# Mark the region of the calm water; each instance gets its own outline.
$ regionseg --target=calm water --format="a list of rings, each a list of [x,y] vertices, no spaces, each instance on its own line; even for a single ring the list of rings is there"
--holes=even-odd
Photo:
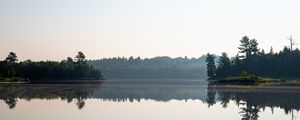
[[[300,110],[300,87],[287,85],[275,85],[266,87],[258,86],[219,86],[209,85],[205,82],[195,81],[188,81],[176,80],[172,82],[168,81],[159,81],[149,82],[137,80],[135,81],[123,81],[113,80],[97,85],[0,85],[0,120],[81,120],[85,119],[90,120],[209,120],[293,120],[300,120],[300,115],[298,111]]]

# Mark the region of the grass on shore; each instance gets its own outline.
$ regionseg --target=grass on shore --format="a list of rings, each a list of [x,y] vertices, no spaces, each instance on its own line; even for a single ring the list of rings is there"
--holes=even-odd
[[[0,82],[24,82],[27,80],[25,78],[19,77],[0,77]]]
[[[271,78],[267,77],[263,77],[247,76],[230,76],[232,77],[227,77],[222,80],[230,82],[231,81],[238,81],[236,80],[242,81],[246,81],[244,82],[248,81],[263,82],[282,82],[282,80],[278,79]],[[300,83],[300,80],[299,81]]]
[[[239,76],[233,76],[222,78],[220,79],[215,81],[215,82],[226,83],[247,83],[251,84],[258,83],[264,83],[281,82],[286,82],[283,80],[277,79],[266,77],[258,77],[254,75],[244,71],[242,72],[241,72]]]

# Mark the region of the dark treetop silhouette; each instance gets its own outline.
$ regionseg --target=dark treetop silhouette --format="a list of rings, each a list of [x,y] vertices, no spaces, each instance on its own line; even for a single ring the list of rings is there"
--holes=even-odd
[[[285,47],[280,51],[274,54],[272,46],[270,52],[266,53],[263,49],[258,49],[258,44],[256,39],[250,39],[246,36],[240,40],[240,46],[238,47],[239,51],[239,54],[232,58],[229,58],[225,52],[221,55],[217,61],[218,65],[215,65],[215,56],[209,53],[207,59],[206,58],[207,64],[207,72],[210,80],[216,79],[214,80],[222,79],[234,76],[242,76],[239,78],[246,78],[255,79],[256,76],[263,77],[278,78],[287,79],[296,79],[300,78],[300,52],[298,48],[294,49],[293,48],[291,43],[291,48]]]
[[[35,62],[30,60],[20,61],[22,62],[17,62],[17,56],[14,52],[10,52],[8,56],[5,61],[0,61],[0,81],[10,82],[17,81],[25,81],[23,80],[28,79],[32,82],[38,82],[47,80],[56,81],[72,80],[87,79],[93,79],[97,80],[102,79],[102,75],[100,71],[100,70],[94,68],[85,61],[87,61],[83,52],[78,52],[78,54],[75,58],[75,60],[69,57],[67,59],[60,62],[52,61],[43,61]]]

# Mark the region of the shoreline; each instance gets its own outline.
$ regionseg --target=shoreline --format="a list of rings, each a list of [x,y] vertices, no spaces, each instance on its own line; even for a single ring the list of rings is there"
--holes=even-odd
[[[40,81],[31,81],[25,80],[27,81],[0,81],[0,84],[102,84],[104,80],[73,80],[57,81],[52,80]]]
[[[290,83],[288,84],[295,83],[300,83],[300,79],[298,78],[278,78],[262,77],[258,77],[254,75],[248,75],[246,76],[232,76],[221,78],[211,78],[207,80],[210,84],[216,84],[233,85],[257,85],[264,84],[281,83]]]

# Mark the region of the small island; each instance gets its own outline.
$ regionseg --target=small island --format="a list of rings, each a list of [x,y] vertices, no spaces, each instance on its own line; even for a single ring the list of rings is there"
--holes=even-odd
[[[73,60],[70,56],[65,60],[59,61],[61,62],[55,61],[37,61],[27,60],[19,62],[18,61],[16,53],[10,52],[6,59],[0,62],[0,83],[91,83],[100,82],[104,80],[102,76],[101,71],[88,64],[85,56],[83,52],[79,51]]]
[[[290,42],[290,47],[285,47],[280,51],[276,53],[274,52],[272,46],[267,54],[263,49],[258,49],[258,43],[256,39],[249,39],[246,35],[240,40],[239,51],[235,57],[229,58],[227,53],[223,52],[220,57],[213,54],[208,53],[206,60],[207,64],[207,68],[208,82],[215,84],[238,84],[249,85],[265,83],[291,82],[295,83],[299,82],[300,74],[300,52],[298,48],[294,49],[293,50],[294,40],[292,36],[288,37],[288,39]],[[215,59],[218,58],[218,60]]]

